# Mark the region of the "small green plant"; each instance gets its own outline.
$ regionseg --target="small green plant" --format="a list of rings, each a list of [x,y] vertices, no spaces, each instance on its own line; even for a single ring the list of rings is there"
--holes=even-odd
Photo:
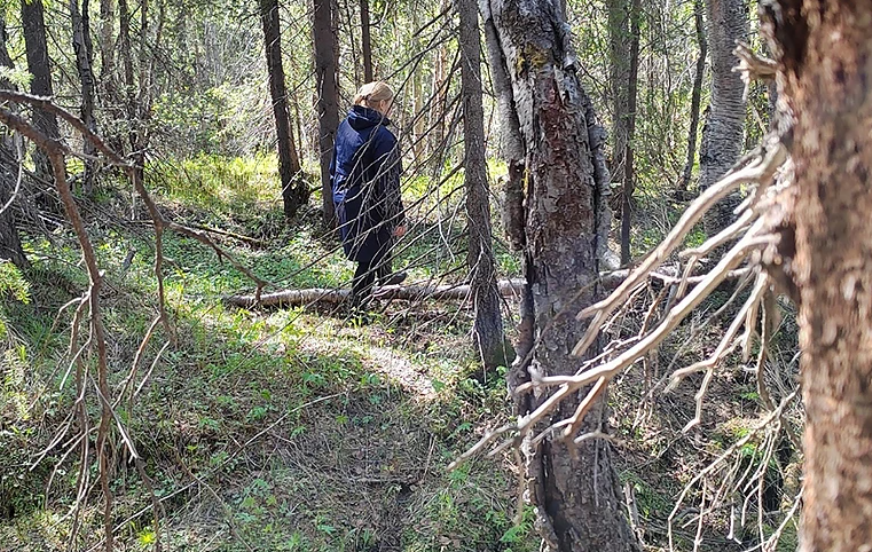
[[[10,295],[12,298],[25,304],[30,303],[30,284],[23,276],[19,269],[11,262],[0,258],[0,297]]]

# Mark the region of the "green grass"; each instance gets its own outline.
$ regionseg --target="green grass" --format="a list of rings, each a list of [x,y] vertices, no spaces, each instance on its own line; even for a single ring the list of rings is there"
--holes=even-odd
[[[513,477],[498,460],[479,461],[448,474],[445,466],[479,437],[481,422],[500,417],[505,407],[505,381],[495,376],[485,386],[470,376],[477,369],[468,344],[469,312],[450,305],[392,306],[369,325],[358,325],[341,314],[301,308],[254,311],[224,308],[221,296],[253,288],[249,280],[197,241],[167,233],[165,237],[167,307],[172,316],[175,342],[160,325],[142,354],[137,383],[154,362],[154,369],[135,402],[122,401],[117,411],[141,456],[159,498],[190,487],[162,503],[165,513],[158,530],[148,514],[131,520],[118,531],[119,550],[151,550],[158,536],[170,550],[246,550],[244,542],[256,550],[371,550],[393,541],[403,550],[438,551],[449,543],[453,550],[534,550],[539,543],[531,534],[529,512],[522,526],[513,527]],[[24,274],[0,266],[0,286],[16,298],[0,303],[0,319],[5,323],[0,420],[0,504],[11,504],[10,511],[0,511],[0,542],[14,542],[16,551],[66,549],[79,462],[76,450],[62,463],[63,447],[54,447],[34,471],[27,468],[50,441],[75,401],[74,378],[63,378],[70,361],[66,352],[73,307],[58,314],[58,308],[87,290],[87,279],[72,237],[64,234],[53,244],[37,239],[26,244],[36,265]],[[275,164],[268,158],[242,159],[201,158],[151,167],[147,180],[161,204],[177,220],[259,237],[264,244],[255,248],[228,238],[215,239],[261,277],[283,287],[334,287],[348,284],[352,268],[330,238],[321,236],[314,210],[304,211],[299,222],[285,226],[275,189]],[[157,309],[150,234],[92,222],[89,229],[107,279],[102,302],[109,351],[110,385],[117,393]],[[116,521],[127,519],[151,502],[119,439],[114,440],[117,468],[112,481]],[[73,548],[85,549],[102,538],[98,492],[82,512],[82,527]],[[411,268],[413,278],[426,279],[464,260],[461,254]],[[441,243],[441,237],[421,233],[420,244],[397,259],[398,268]],[[116,209],[117,195],[109,189],[98,199],[104,209]],[[99,418],[99,405],[92,393],[86,408],[93,423]],[[46,483],[56,464],[59,468],[47,496]],[[94,358],[85,356],[88,371],[94,372]],[[128,267],[123,263],[132,249],[137,250]]]

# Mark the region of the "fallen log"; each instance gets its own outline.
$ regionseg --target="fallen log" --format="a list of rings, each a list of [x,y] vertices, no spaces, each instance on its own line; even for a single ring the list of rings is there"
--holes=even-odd
[[[255,295],[237,295],[225,297],[225,304],[245,308],[252,308],[258,306],[293,306],[320,303],[338,304],[349,300],[351,291],[346,289],[311,288],[310,289],[286,290],[261,295],[259,302]],[[448,300],[464,300],[471,295],[471,286],[467,284],[446,284],[440,285],[418,284],[390,285],[376,287],[373,292],[374,298],[385,300],[405,300],[412,301],[425,299]],[[498,281],[499,290],[504,297],[521,292],[525,283],[524,279],[507,279]]]
[[[286,290],[271,293],[261,294],[259,298],[255,295],[234,295],[224,297],[224,303],[230,306],[245,308],[276,306],[295,306],[319,303],[339,304],[350,299],[350,289],[311,288]],[[417,301],[425,299],[444,300],[465,300],[471,296],[471,287],[467,283],[434,285],[428,284],[391,285],[375,287],[373,294],[376,299]],[[649,278],[660,282],[664,285],[677,285],[682,279],[677,268],[663,266],[659,271],[651,274]],[[501,294],[505,297],[517,296],[523,289],[526,281],[522,278],[498,280],[498,287]],[[601,285],[607,290],[613,290],[628,276],[628,270],[624,269],[601,274]],[[748,268],[731,271],[729,278],[734,279],[748,273]],[[703,276],[693,276],[688,278],[688,284],[693,285],[702,280]]]

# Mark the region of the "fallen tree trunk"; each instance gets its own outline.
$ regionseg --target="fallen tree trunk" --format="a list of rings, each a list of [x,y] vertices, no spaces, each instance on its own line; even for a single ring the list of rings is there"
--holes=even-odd
[[[286,290],[260,295],[233,295],[224,297],[224,302],[229,306],[248,308],[276,306],[298,306],[318,303],[339,304],[350,299],[350,289],[315,288]],[[393,285],[376,287],[373,293],[376,299],[413,301],[426,299],[445,300],[467,300],[471,295],[470,284],[453,284],[433,285],[427,284]],[[650,274],[651,279],[660,281],[664,285],[677,285],[683,280],[677,267],[663,267],[657,272]],[[502,279],[497,282],[499,291],[503,297],[511,297],[519,294],[525,283],[523,278]],[[624,269],[601,274],[600,284],[607,290],[613,290],[628,276],[628,270]],[[746,275],[749,269],[739,269],[731,272],[728,278],[733,279]],[[688,285],[694,285],[701,280],[701,275],[687,278]]]
[[[261,295],[259,300],[255,295],[237,295],[225,297],[224,301],[227,305],[249,308],[260,306],[291,306],[304,305],[318,302],[336,304],[349,300],[351,291],[347,289],[309,288],[311,289],[287,290]],[[470,296],[470,284],[447,284],[441,285],[413,284],[411,285],[391,285],[376,287],[372,295],[377,299],[414,301],[423,299],[464,300]],[[523,288],[524,279],[512,279],[498,281],[499,292],[504,296],[510,296]]]

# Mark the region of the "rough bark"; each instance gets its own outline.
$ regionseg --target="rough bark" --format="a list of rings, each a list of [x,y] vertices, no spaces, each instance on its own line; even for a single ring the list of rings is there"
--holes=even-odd
[[[44,10],[42,0],[21,0],[21,11],[24,34],[28,70],[33,77],[30,83],[30,92],[35,95],[49,97],[53,96],[53,91],[44,17]],[[33,123],[38,130],[50,138],[59,138],[59,129],[57,119],[53,114],[37,109],[33,111]],[[42,150],[36,150],[34,154],[35,174],[47,182],[53,181],[53,171],[48,157]]]
[[[872,121],[872,23],[872,0],[772,0],[760,3],[768,36],[772,37],[773,52],[780,63],[779,99],[787,102],[795,117],[793,148],[796,181],[795,210],[796,237],[795,276],[800,298],[799,312],[803,391],[807,412],[805,440],[805,478],[801,549],[805,552],[846,552],[872,549],[872,462],[872,340],[869,335],[872,324],[872,220],[868,215],[872,209],[872,142],[868,139]]]
[[[118,0],[119,24],[119,34],[118,45],[119,53],[123,66],[124,88],[126,92],[123,100],[119,97],[119,101],[123,102],[130,128],[128,134],[128,146],[135,151],[136,147],[139,126],[136,115],[135,82],[130,33],[131,15],[127,0]]]
[[[90,34],[89,0],[83,0],[80,13],[78,0],[70,0],[70,8],[73,31],[73,44],[81,89],[81,98],[80,117],[85,124],[92,132],[96,132],[96,123],[94,115],[95,99],[95,79],[92,67],[93,59],[93,49]],[[90,193],[93,187],[94,169],[94,163],[92,159],[85,159],[82,188],[86,193]],[[96,149],[92,143],[86,140],[83,145],[83,152],[90,157],[94,157]]]
[[[708,47],[705,32],[705,26],[703,13],[704,9],[703,0],[694,0],[694,14],[696,34],[699,51],[699,55],[697,59],[693,84],[690,113],[691,118],[688,133],[688,141],[686,162],[678,188],[683,198],[689,187],[696,155],[697,137],[700,113],[701,95]]]
[[[101,82],[105,84],[110,77],[114,69],[115,58],[114,54],[115,47],[113,33],[114,11],[115,13],[114,0],[100,0],[100,37],[101,46],[100,50],[101,56]]]
[[[609,41],[609,85],[612,101],[612,156],[610,167],[612,177],[614,182],[623,182],[626,147],[628,139],[627,132],[627,115],[629,111],[628,89],[630,68],[630,0],[607,0],[606,4]]]
[[[291,128],[281,50],[279,9],[277,0],[259,0],[260,15],[263,31],[269,83],[277,136],[277,147],[283,204],[285,217],[289,219],[294,217],[297,211],[308,199],[309,192],[301,173],[300,163],[293,140]]]
[[[711,98],[706,121],[703,130],[700,151],[700,190],[705,190],[726,174],[739,158],[742,151],[745,115],[744,85],[739,74],[732,71],[739,61],[733,53],[737,41],[747,41],[749,21],[744,0],[706,0],[707,10],[707,30],[711,60],[712,78]],[[732,211],[738,203],[737,197],[731,197],[718,205],[704,221],[707,234],[711,236],[730,224],[734,218]]]
[[[337,222],[333,203],[329,169],[332,158],[336,130],[339,124],[339,104],[337,74],[337,54],[338,42],[334,25],[334,0],[314,0],[314,19],[313,32],[316,78],[317,107],[319,116],[319,140],[322,193],[323,222],[326,228],[334,228]]]
[[[524,301],[530,328],[521,328],[518,351],[522,356],[534,341],[538,343],[527,366],[516,364],[510,384],[517,384],[525,378],[574,373],[580,361],[569,353],[583,333],[583,324],[573,318],[577,309],[595,299],[601,293],[597,285],[601,223],[606,201],[603,186],[609,183],[602,156],[603,131],[597,126],[591,102],[578,82],[565,19],[559,4],[529,0],[483,0],[483,17],[496,36],[487,45],[500,48],[490,56],[510,78],[512,94],[510,107],[515,110],[526,160],[525,268],[527,279]],[[639,550],[624,515],[624,507],[608,444],[594,438],[575,446],[552,434],[535,446],[528,437],[523,445],[529,482],[528,495],[537,510],[537,527],[549,549],[563,552],[588,550],[617,551]],[[604,429],[606,406],[599,400],[582,424],[581,432]],[[546,396],[524,395],[517,405],[521,416],[533,410]],[[555,416],[570,417],[578,404],[578,397],[563,404]]]
[[[621,250],[621,265],[628,265],[631,260],[631,235],[633,203],[632,199],[635,188],[634,155],[634,144],[636,123],[640,30],[640,21],[641,15],[640,0],[632,0],[630,7],[630,40],[629,69],[627,87],[627,111],[626,116],[621,118],[626,119],[626,137],[624,159],[624,171],[622,177],[621,228],[620,244]]]
[[[10,261],[21,269],[28,267],[29,263],[22,248],[13,210],[10,201],[16,192],[17,176],[13,171],[13,165],[12,160],[16,158],[14,150],[13,137],[4,133],[0,137],[0,259]],[[7,45],[7,34],[4,16],[0,15],[0,66],[12,69],[14,65],[8,52]],[[0,87],[9,89],[13,88],[13,84],[5,79],[0,79]]]
[[[461,91],[463,100],[464,159],[468,234],[468,263],[475,315],[472,338],[486,371],[501,365],[506,365],[506,351],[500,305],[500,298],[497,286],[489,199],[490,193],[487,175],[482,86],[481,80],[480,35],[476,0],[458,0],[457,7],[459,15],[459,42],[461,50]]]
[[[361,46],[364,74],[364,82],[368,83],[373,81],[373,71],[370,21],[369,0],[360,0],[361,36]]]

